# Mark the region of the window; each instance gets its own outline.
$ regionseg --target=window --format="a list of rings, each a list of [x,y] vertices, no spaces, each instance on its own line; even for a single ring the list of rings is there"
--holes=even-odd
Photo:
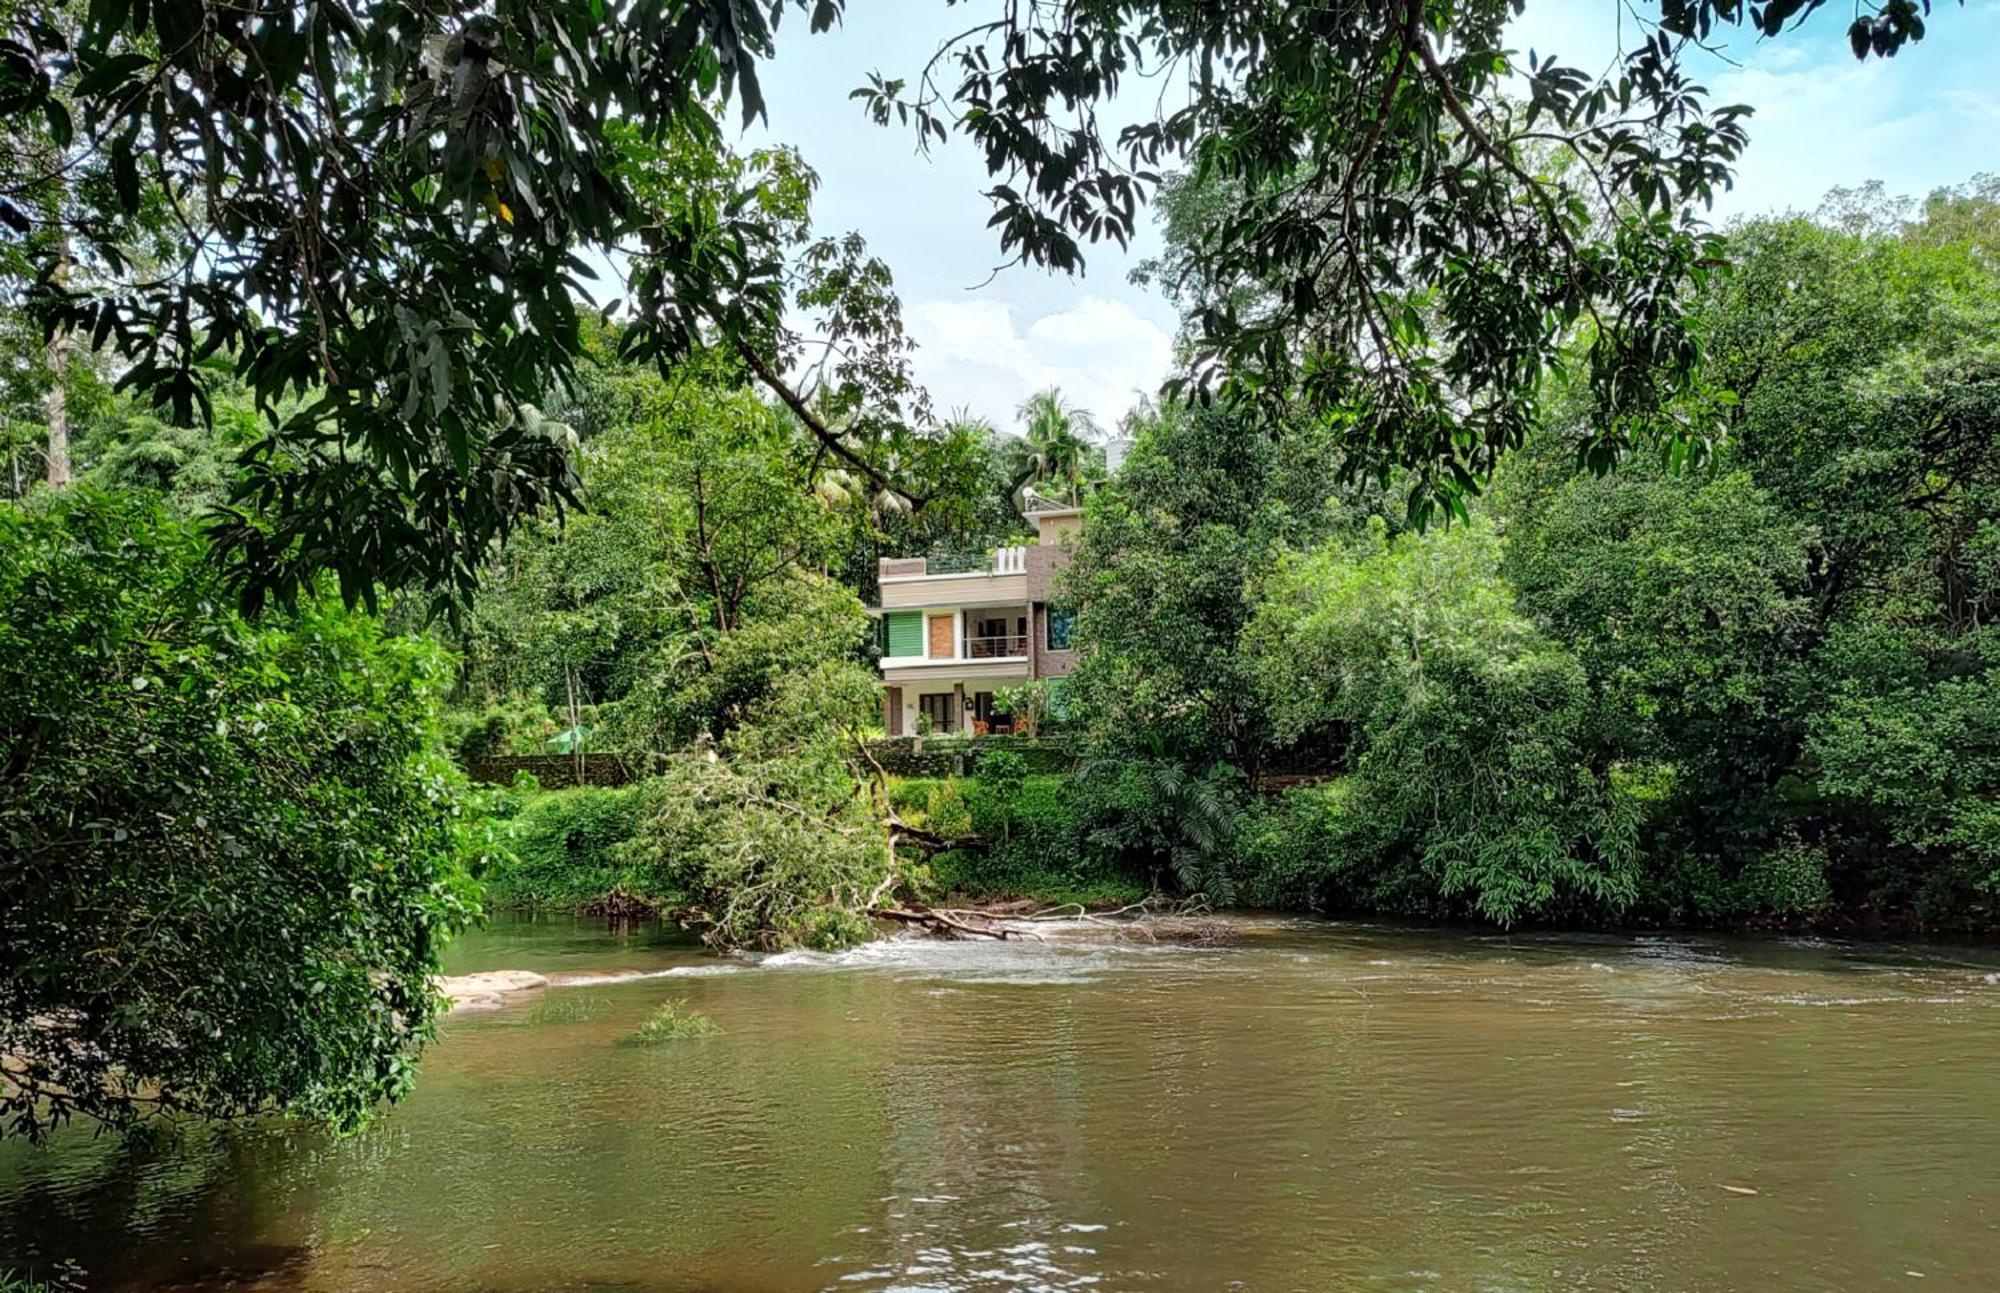
[[[920,694],[918,698],[920,714],[929,720],[930,730],[940,733],[947,733],[954,730],[954,692]]]
[[[1074,623],[1074,613],[1070,611],[1052,609],[1048,612],[1047,625],[1047,649],[1053,651],[1071,650]]]
[[[915,611],[897,611],[883,615],[885,654],[890,657],[909,658],[923,656],[923,632],[920,613]]]

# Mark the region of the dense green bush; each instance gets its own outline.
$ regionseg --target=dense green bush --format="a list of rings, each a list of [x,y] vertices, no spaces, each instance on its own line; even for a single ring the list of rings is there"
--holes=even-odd
[[[874,931],[863,913],[891,879],[886,833],[865,790],[859,738],[879,706],[876,680],[853,664],[826,663],[812,670],[775,679],[772,688],[719,743],[698,745],[660,760],[660,775],[644,784],[640,829],[624,851],[638,892],[661,901],[675,918],[719,946],[840,946],[865,939]]]
[[[1410,894],[1367,893],[1349,880],[1350,838],[1357,824],[1349,807],[1351,784],[1343,779],[1292,788],[1278,795],[1258,797],[1247,807],[1239,829],[1233,869],[1238,897],[1245,906],[1289,910],[1326,911],[1335,894],[1347,894],[1348,905],[1356,910],[1393,911],[1408,906]]]
[[[1335,810],[1317,825],[1331,833],[1317,904],[1339,909],[1387,909],[1435,915],[1471,914],[1501,924],[1538,920],[1602,920],[1619,916],[1638,896],[1637,808],[1595,759],[1593,699],[1582,667],[1521,617],[1499,572],[1500,544],[1489,526],[1464,524],[1449,531],[1327,547],[1277,574],[1250,636],[1276,729],[1290,740],[1326,735],[1343,743],[1347,775]],[[1304,881],[1298,857],[1285,857],[1273,877],[1253,877],[1253,888],[1296,891]]]
[[[636,897],[634,882],[619,851],[638,829],[642,790],[635,786],[618,788],[578,787],[531,796],[514,816],[508,842],[512,858],[484,874],[489,904],[496,906],[574,910],[621,897]]]
[[[974,836],[978,845],[936,853],[930,860],[926,888],[930,896],[983,900],[1032,899],[1053,903],[1095,903],[1135,901],[1147,888],[1104,849],[1093,847],[1075,781],[1071,777],[1022,773],[1004,753],[991,774],[970,778],[907,778],[890,781],[889,802],[901,820],[947,837]]]
[[[1848,903],[1875,909],[1910,909],[1926,926],[1977,926],[1990,920],[2000,888],[2000,674],[2000,634],[1990,628],[1956,643],[1946,674],[1934,662],[1938,644],[1910,641],[1911,635],[1886,630],[1854,635],[1838,644],[1851,670],[1857,656],[1871,656],[1874,667],[1844,676],[1810,731],[1806,753],[1831,820],[1825,846],[1852,855],[1838,878]]]
[[[0,1114],[31,1135],[75,1113],[122,1122],[150,1109],[228,1116],[282,1107],[348,1127],[407,1088],[440,1004],[430,983],[443,943],[477,912],[462,858],[487,840],[458,807],[463,780],[443,752],[436,718],[451,666],[434,642],[386,633],[376,620],[315,597],[251,623],[234,614],[194,527],[167,517],[156,501],[78,491],[0,507],[0,1030],[7,1067]]]

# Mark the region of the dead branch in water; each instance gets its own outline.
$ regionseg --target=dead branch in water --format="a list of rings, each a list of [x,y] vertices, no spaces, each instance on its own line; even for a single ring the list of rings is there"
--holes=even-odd
[[[1034,925],[1086,924],[1111,931],[1119,937],[1135,941],[1213,946],[1234,940],[1237,931],[1226,921],[1213,915],[1204,902],[1176,904],[1152,898],[1110,910],[1094,911],[1080,903],[1038,908],[1033,902],[1010,902],[982,908],[881,907],[870,904],[870,916],[897,921],[945,938],[1041,938]]]
[[[1026,923],[1059,922],[1087,923],[1112,930],[1122,937],[1143,941],[1214,945],[1234,940],[1235,932],[1229,923],[1215,916],[1204,901],[1174,903],[1153,896],[1135,903],[1107,911],[1093,911],[1079,903],[1064,904],[1014,917]]]
[[[984,937],[1002,941],[1015,936],[1039,937],[1029,932],[1012,929],[981,913],[927,908],[874,907],[868,911],[871,916],[905,923],[943,937]]]

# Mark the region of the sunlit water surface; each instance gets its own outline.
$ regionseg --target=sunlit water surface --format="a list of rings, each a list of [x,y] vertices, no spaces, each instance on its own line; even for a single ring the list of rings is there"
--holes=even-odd
[[[69,1271],[83,1288],[334,1290],[1551,1290],[1987,1290],[2000,1288],[2000,957],[1990,952],[1685,938],[1507,938],[1284,922],[1245,922],[1233,945],[1203,949],[1124,944],[1088,927],[1027,945],[888,941],[842,954],[720,959],[658,932],[614,936],[589,923],[509,921],[462,941],[451,969],[536,968],[559,982],[496,1011],[450,1018],[412,1098],[348,1141],[275,1126],[131,1142],[71,1133],[48,1149],[0,1148],[0,1268]],[[667,996],[713,1016],[721,1034],[647,1049],[617,1044]]]

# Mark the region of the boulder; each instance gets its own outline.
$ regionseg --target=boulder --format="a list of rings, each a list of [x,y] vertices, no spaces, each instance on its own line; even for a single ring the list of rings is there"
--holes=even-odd
[[[492,1009],[499,1007],[507,997],[546,987],[549,981],[546,976],[534,972],[519,970],[500,970],[453,976],[440,976],[433,982],[449,1001],[449,1009],[454,1011]]]

